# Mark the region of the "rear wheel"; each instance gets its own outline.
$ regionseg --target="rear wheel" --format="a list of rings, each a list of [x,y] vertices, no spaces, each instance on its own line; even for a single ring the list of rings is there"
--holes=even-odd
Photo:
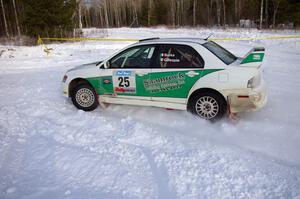
[[[71,93],[71,98],[74,105],[79,109],[86,111],[91,111],[97,108],[98,104],[97,95],[95,91],[90,85],[86,84],[80,84],[76,86]]]
[[[208,92],[210,91],[203,93],[199,93],[193,96],[192,97],[189,103],[189,105],[188,109],[194,114],[204,119],[211,120],[221,119],[226,112],[227,108],[227,104],[224,98],[219,94],[214,92]]]

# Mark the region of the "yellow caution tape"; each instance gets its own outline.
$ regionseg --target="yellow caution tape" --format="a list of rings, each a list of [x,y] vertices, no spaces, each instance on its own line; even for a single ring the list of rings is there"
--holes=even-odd
[[[44,40],[61,41],[119,41],[126,42],[135,41],[139,41],[139,39],[127,38],[40,38]]]
[[[39,35],[37,43],[43,47],[44,51],[47,55],[48,56],[49,55],[51,50],[53,50],[52,48],[48,48],[43,42],[43,40],[56,41],[103,41],[122,42],[134,42],[139,41],[139,39],[131,38],[41,38]],[[300,35],[295,35],[291,36],[276,36],[266,37],[246,38],[210,38],[207,40],[216,41],[248,41],[265,40],[269,40],[288,39],[299,39],[300,37]]]
[[[38,45],[42,45],[43,50],[46,54],[48,56],[49,55],[51,50],[54,50],[52,48],[48,48],[43,42],[42,38],[38,35],[38,42],[37,40]]]

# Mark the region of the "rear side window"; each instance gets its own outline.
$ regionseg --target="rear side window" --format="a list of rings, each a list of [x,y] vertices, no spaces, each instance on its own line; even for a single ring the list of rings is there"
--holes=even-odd
[[[204,61],[200,55],[191,47],[186,45],[164,44],[165,45],[160,45],[157,54],[156,58],[154,62],[156,67],[165,68],[203,68],[204,66]]]
[[[203,46],[213,53],[215,55],[220,59],[226,64],[228,65],[234,62],[237,58],[237,57],[227,50],[215,43],[215,42],[210,41],[205,43],[204,42]]]

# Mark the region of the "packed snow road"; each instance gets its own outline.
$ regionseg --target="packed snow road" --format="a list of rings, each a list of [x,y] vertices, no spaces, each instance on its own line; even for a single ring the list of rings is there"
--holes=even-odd
[[[217,123],[212,123],[199,119],[184,111],[171,111],[159,108],[112,105],[106,109],[100,108],[92,112],[79,111],[73,106],[70,100],[63,97],[61,91],[61,80],[66,70],[76,65],[100,60],[130,43],[130,42],[83,42],[48,45],[54,49],[47,58],[40,47],[28,47],[0,46],[0,198],[153,198],[300,198],[300,108],[299,104],[300,94],[300,39],[288,39],[290,40],[244,41],[219,42],[240,57],[254,46],[264,46],[266,50],[264,73],[269,89],[269,102],[260,112],[239,114],[238,122],[234,123],[225,118]],[[122,28],[108,30],[108,37],[140,38],[157,36],[168,37],[204,37],[214,31],[214,37],[250,37],[299,34],[299,32],[267,32],[234,30],[184,29],[174,30],[160,29],[134,29]],[[87,29],[84,35],[93,37],[101,33],[94,29]]]

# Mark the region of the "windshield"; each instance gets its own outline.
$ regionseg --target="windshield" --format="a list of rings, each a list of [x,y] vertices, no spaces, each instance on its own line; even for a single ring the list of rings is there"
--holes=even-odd
[[[202,45],[215,55],[224,62],[224,63],[228,65],[234,62],[237,58],[237,57],[230,52],[214,42],[210,41],[207,42]]]

